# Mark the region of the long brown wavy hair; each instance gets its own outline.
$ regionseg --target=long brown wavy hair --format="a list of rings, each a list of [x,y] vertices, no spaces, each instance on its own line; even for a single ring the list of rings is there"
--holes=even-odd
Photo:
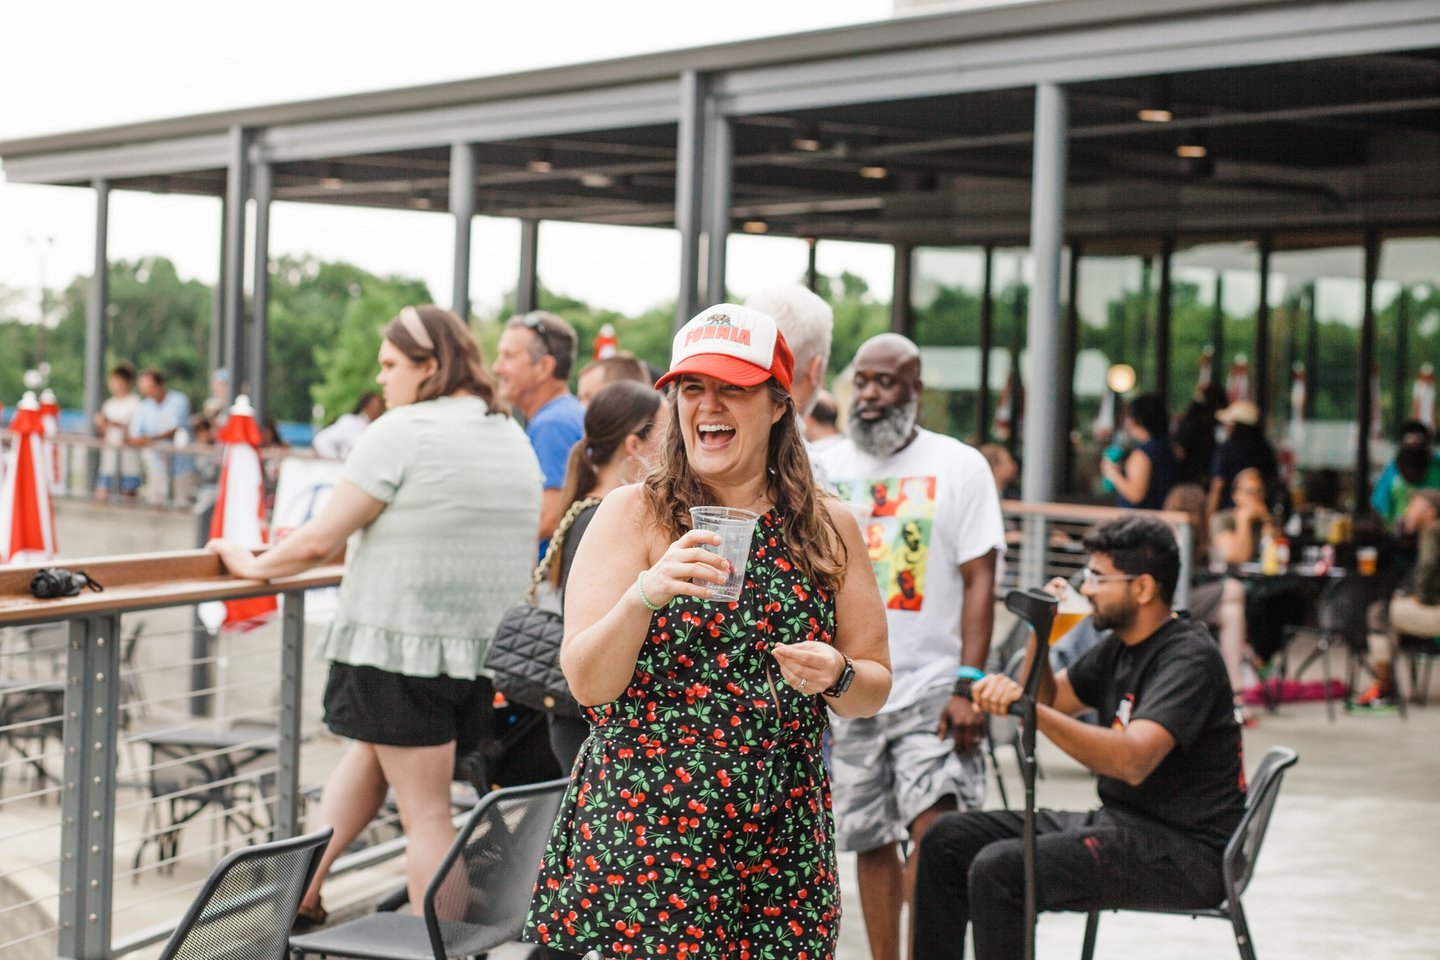
[[[783,516],[791,563],[814,585],[833,594],[840,588],[849,554],[816,484],[810,462],[799,431],[799,422],[792,397],[772,378],[768,383],[770,398],[784,406],[783,415],[771,426],[766,465],[773,502]],[[678,390],[672,389],[667,400],[671,416],[657,452],[656,462],[642,484],[649,520],[673,541],[692,528],[690,507],[716,503],[716,493],[693,471],[685,451],[682,426],[678,414]]]

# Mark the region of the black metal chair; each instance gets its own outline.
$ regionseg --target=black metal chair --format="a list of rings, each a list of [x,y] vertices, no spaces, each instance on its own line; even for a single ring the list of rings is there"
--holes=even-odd
[[[1142,910],[1146,912],[1223,919],[1231,922],[1241,960],[1255,960],[1256,955],[1241,901],[1241,897],[1252,877],[1286,769],[1298,762],[1298,754],[1288,747],[1274,747],[1262,760],[1249,787],[1245,810],[1225,849],[1223,858],[1224,902],[1212,909],[1176,910]],[[1089,913],[1081,960],[1093,960],[1100,912],[1092,909]]]
[[[307,954],[379,960],[433,960],[477,956],[520,937],[541,860],[569,779],[565,778],[540,783],[506,788],[485,794],[465,822],[426,890],[422,915],[377,912],[334,927],[291,938],[290,947],[296,957]]]
[[[1297,679],[1317,659],[1322,667],[1327,716],[1332,722],[1336,716],[1329,651],[1336,646],[1346,654],[1346,687],[1354,691],[1361,671],[1375,672],[1369,663],[1367,640],[1369,629],[1367,612],[1370,605],[1389,596],[1392,586],[1391,579],[1378,575],[1366,576],[1353,573],[1326,583],[1315,600],[1313,625],[1294,626],[1287,630],[1286,643],[1280,654],[1279,679],[1282,685],[1289,672],[1289,646],[1298,633],[1314,633],[1317,646],[1301,663],[1294,675]],[[1278,696],[1269,705],[1272,712],[1278,712]],[[1400,702],[1400,714],[1405,717],[1404,703]]]
[[[308,835],[241,849],[225,857],[214,869],[159,956],[159,960],[284,960],[287,955],[289,934],[304,893],[314,875],[321,855],[333,832],[328,826]]]
[[[1435,662],[1440,659],[1440,638],[1420,637],[1401,635],[1398,639],[1395,667],[1398,675],[1400,661],[1409,661],[1410,700],[1416,705],[1422,707],[1427,706],[1432,670]],[[1397,688],[1397,698],[1402,704],[1405,698],[1399,697]]]

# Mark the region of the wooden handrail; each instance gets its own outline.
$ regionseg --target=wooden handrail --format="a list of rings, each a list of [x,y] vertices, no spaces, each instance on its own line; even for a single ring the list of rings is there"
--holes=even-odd
[[[73,559],[38,565],[0,567],[0,626],[70,619],[98,613],[123,612],[160,607],[239,598],[338,585],[343,577],[343,565],[335,564],[318,567],[297,576],[268,581],[238,579],[226,574],[217,555],[201,550],[136,555]],[[83,571],[105,587],[103,592],[84,591],[73,597],[39,600],[30,594],[30,581],[39,569],[58,566],[71,571]]]
[[[1001,500],[1001,506],[1003,514],[1018,516],[1044,516],[1065,521],[1088,521],[1094,523],[1104,522],[1128,514],[1139,513],[1156,518],[1172,526],[1191,523],[1190,515],[1180,511],[1137,510],[1130,508],[1054,502],[1035,503],[1016,500]]]

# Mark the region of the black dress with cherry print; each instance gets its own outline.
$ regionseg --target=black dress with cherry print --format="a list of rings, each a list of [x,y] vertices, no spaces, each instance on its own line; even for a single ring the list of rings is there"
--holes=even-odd
[[[828,782],[820,742],[828,722],[823,696],[800,694],[783,681],[770,647],[807,640],[834,643],[834,598],[813,586],[793,567],[785,540],[783,516],[773,509],[756,524],[741,599],[734,604],[679,597],[653,617],[630,684],[616,700],[588,711],[594,730],[576,761],[571,782],[541,866],[524,938],[578,955],[596,947],[607,958],[723,957],[738,960],[831,960],[840,912]]]

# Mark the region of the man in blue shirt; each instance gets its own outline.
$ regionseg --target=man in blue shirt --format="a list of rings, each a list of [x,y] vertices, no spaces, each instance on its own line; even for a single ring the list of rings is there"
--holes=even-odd
[[[183,446],[188,440],[188,428],[191,409],[189,399],[180,392],[167,390],[164,374],[157,369],[146,369],[139,374],[137,386],[143,398],[130,424],[127,445],[145,448],[156,443],[171,443]],[[195,492],[195,468],[193,456],[175,454],[168,458],[157,452],[147,451],[144,456],[149,484],[146,491],[151,502],[162,503],[168,498],[173,477],[173,498],[175,503],[185,505],[193,501]]]
[[[562,511],[561,496],[570,451],[583,435],[584,408],[568,388],[568,379],[576,357],[577,336],[573,328],[558,317],[542,310],[511,318],[500,338],[494,368],[500,397],[525,418],[528,434],[542,471],[544,485],[539,534],[541,555],[558,522]]]

